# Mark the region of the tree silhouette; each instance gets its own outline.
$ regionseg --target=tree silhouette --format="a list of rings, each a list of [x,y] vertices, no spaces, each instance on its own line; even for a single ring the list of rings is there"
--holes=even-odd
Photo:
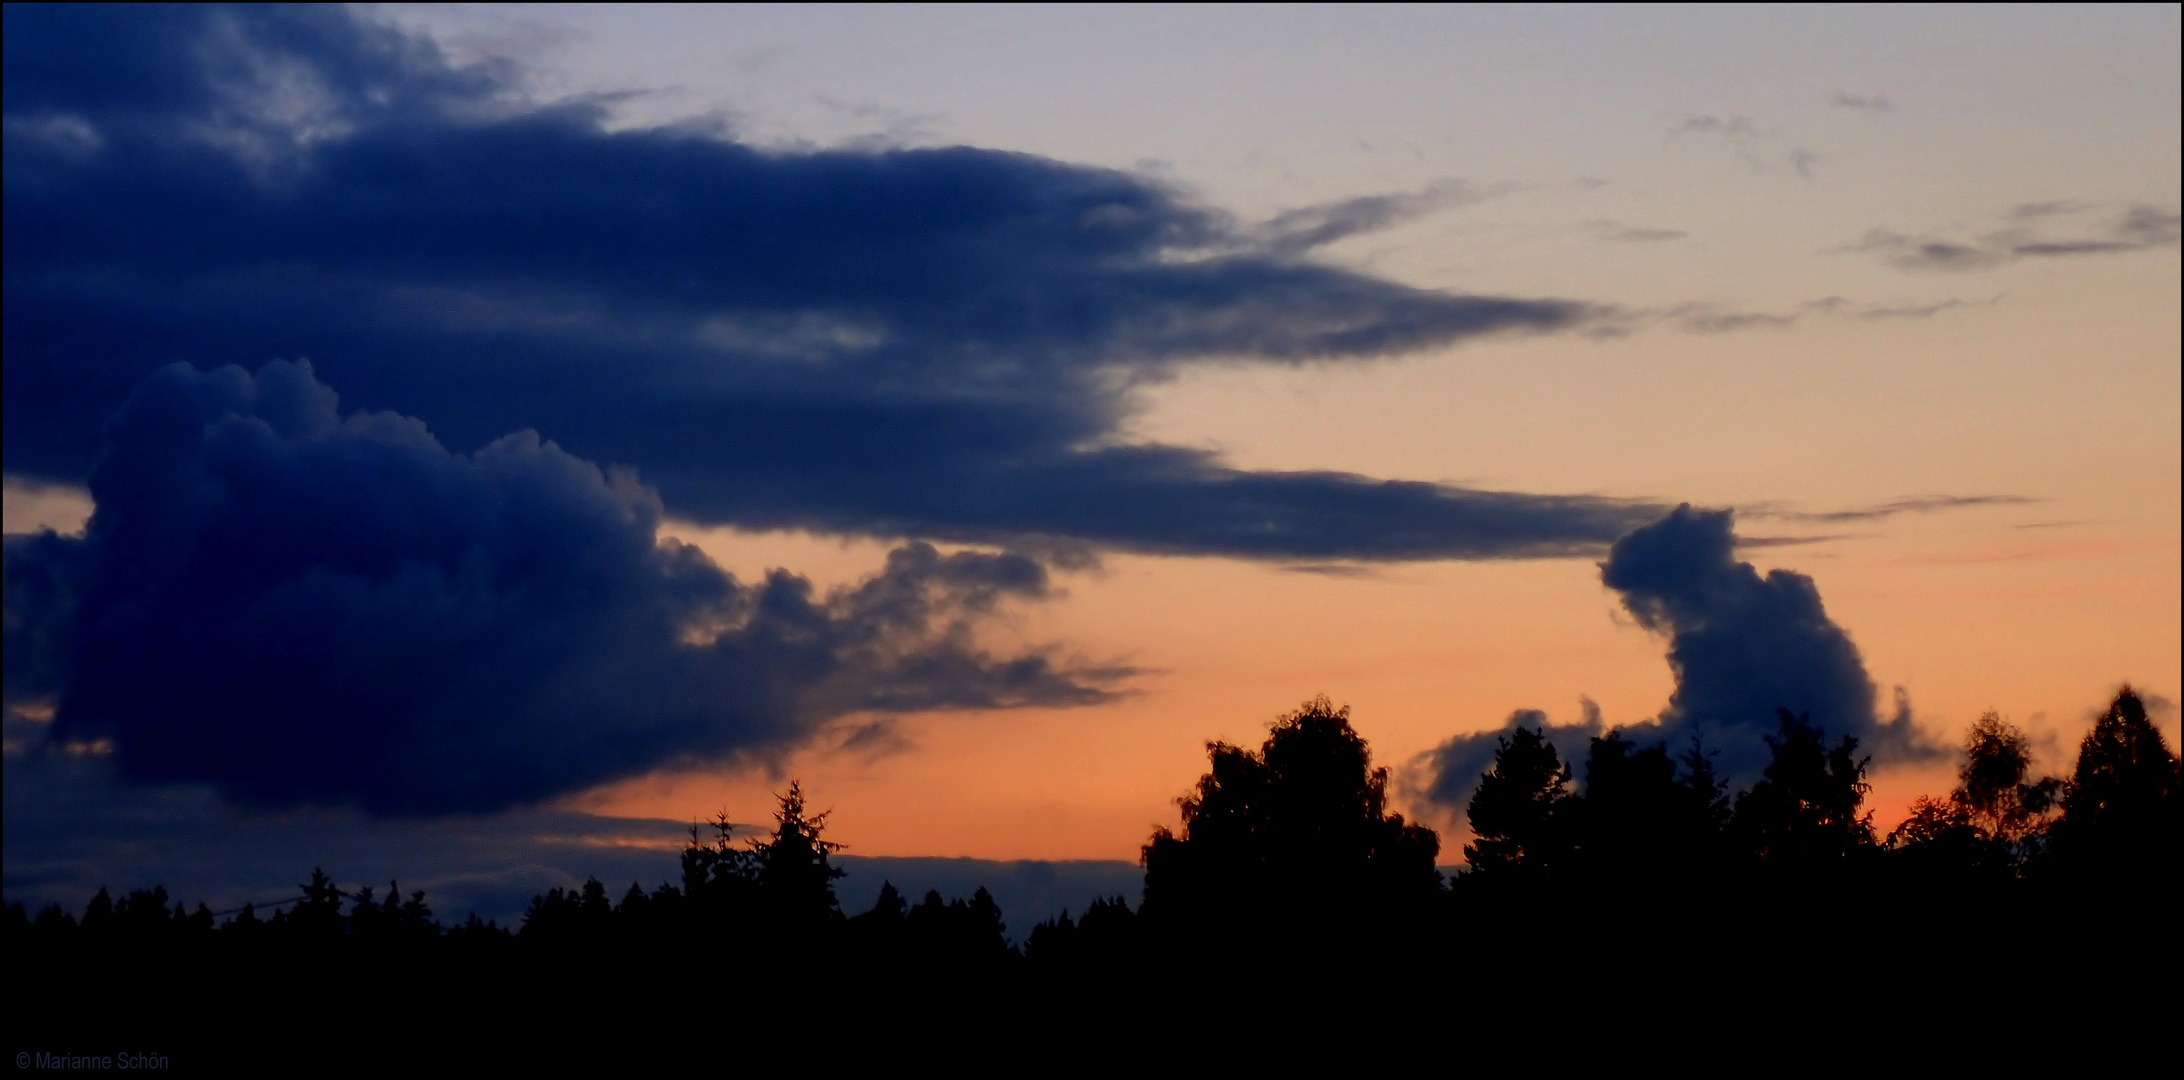
[[[1627,977],[1709,979],[1729,970],[1752,1000],[1840,1000],[1879,979],[1941,971],[1963,986],[2021,986],[2057,965],[2093,972],[2071,985],[2099,986],[2108,962],[2167,970],[2128,913],[2167,898],[2178,873],[2178,763],[2135,693],[2121,692],[2084,741],[2069,784],[2032,779],[2026,736],[1991,712],[1970,727],[1954,791],[1920,801],[1883,853],[1873,841],[1863,758],[1852,738],[1828,742],[1810,720],[1783,712],[1764,777],[1731,801],[1697,740],[1680,757],[1613,732],[1590,741],[1580,789],[1542,728],[1507,734],[1469,807],[1477,839],[1464,850],[1474,869],[1445,891],[1433,866],[1439,838],[1387,809],[1388,770],[1375,767],[1347,712],[1319,697],[1276,719],[1259,749],[1209,743],[1209,769],[1180,803],[1181,830],[1156,829],[1144,850],[1146,900],[1136,911],[1118,896],[1037,923],[1018,956],[990,891],[950,900],[932,890],[913,906],[887,881],[872,909],[845,920],[833,891],[840,849],[795,782],[781,795],[771,830],[745,839],[723,813],[682,852],[682,886],[631,884],[617,906],[598,878],[535,896],[516,934],[475,916],[443,930],[421,890],[340,889],[321,869],[267,921],[247,904],[216,934],[214,912],[174,901],[163,886],[95,894],[78,919],[55,903],[37,914],[7,903],[5,939],[40,969],[81,977],[80,1002],[120,959],[204,974],[224,1002],[341,961],[398,955],[401,966],[487,996],[564,998],[595,1024],[635,1024],[641,1011],[618,983],[607,1005],[561,989],[628,974],[639,991],[685,986],[692,971],[717,962],[803,984],[850,987],[860,1008],[900,1010],[906,977],[935,1016],[969,1017],[967,993],[1058,1014],[1051,1001],[1126,1002],[1146,984],[1231,997],[1297,978],[1359,979],[1377,964],[1441,971],[1458,962],[1479,975],[1474,1005]]]
[[[1681,760],[1682,773],[1663,744],[1640,748],[1616,731],[1590,741],[1582,797],[1564,799],[1548,811],[1549,826],[1560,820],[1559,837],[1574,870],[1593,879],[1647,883],[1651,888],[1708,876],[1722,856],[1721,833],[1726,817],[1725,802],[1707,756],[1696,742]]]
[[[275,923],[279,928],[289,934],[308,939],[328,940],[340,937],[344,933],[345,923],[341,911],[343,896],[338,886],[319,868],[314,868],[309,881],[301,886],[304,897],[287,912],[276,912]]]
[[[2031,744],[2025,735],[1991,710],[1974,722],[1964,746],[1965,760],[1959,771],[1959,785],[1950,798],[1964,808],[1974,826],[1993,839],[2018,849],[2047,828],[2047,814],[2057,805],[2062,783],[2051,777],[2028,783]]]
[[[701,906],[732,908],[751,889],[756,870],[755,858],[751,852],[732,843],[735,828],[724,809],[709,823],[715,835],[710,843],[701,839],[700,827],[694,824],[690,827],[690,841],[681,854],[682,892],[692,903]]]
[[[1499,739],[1495,758],[1466,807],[1475,840],[1462,849],[1468,864],[1475,870],[1490,874],[1543,874],[1560,862],[1567,843],[1560,811],[1570,796],[1571,771],[1545,737],[1544,730],[1520,727]]]
[[[753,879],[770,916],[788,925],[803,927],[838,920],[842,917],[832,883],[846,872],[830,864],[829,856],[845,846],[822,838],[828,813],[809,815],[800,785],[794,780],[780,797],[780,805],[774,816],[776,827],[770,839],[751,841],[751,852],[755,867]]]
[[[1913,803],[1908,818],[1888,835],[1887,845],[1927,878],[2010,878],[2041,851],[2062,784],[2052,777],[2029,783],[2030,743],[2023,733],[1990,710],[1974,722],[1965,740],[1957,787],[1944,798],[1922,796]]]
[[[1038,968],[1064,970],[1076,976],[1116,976],[1126,973],[1141,954],[1136,913],[1122,897],[1094,899],[1079,919],[1072,919],[1066,910],[1034,927],[1025,944],[1025,959]]]
[[[1804,718],[1779,710],[1779,734],[1766,738],[1773,755],[1762,780],[1737,798],[1731,827],[1747,851],[1776,870],[1814,871],[1875,847],[1870,812],[1861,813],[1863,799],[1870,787],[1864,776],[1869,758],[1856,756],[1857,739],[1847,736],[1831,748],[1825,746],[1821,731]]]
[[[595,878],[589,878],[581,888],[564,889],[558,886],[534,898],[524,916],[518,932],[524,939],[562,943],[596,943],[609,939],[616,913],[603,884]]]
[[[1386,810],[1388,770],[1372,767],[1368,745],[1352,728],[1348,712],[1321,696],[1276,719],[1261,749],[1255,752],[1221,742],[1208,743],[1210,767],[1191,794],[1180,799],[1182,835],[1158,828],[1143,849],[1146,883],[1142,915],[1178,926],[1227,924],[1236,929],[1260,924],[1279,910],[1292,917],[1328,925],[1370,909],[1386,910],[1423,901],[1440,892],[1437,834]]]
[[[2177,880],[2179,856],[2179,762],[2147,717],[2143,700],[2130,687],[2124,687],[2082,742],[2074,771],[2061,801],[2062,817],[2054,826],[2056,857],[2077,873],[2099,875],[2110,879]]]

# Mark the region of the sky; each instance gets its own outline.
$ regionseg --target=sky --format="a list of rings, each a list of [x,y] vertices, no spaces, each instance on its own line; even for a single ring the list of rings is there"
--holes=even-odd
[[[1567,752],[1609,729],[1679,745],[1701,733],[1733,776],[1756,776],[1776,706],[1802,711],[1871,752],[1877,823],[1951,782],[1953,743],[1987,709],[2026,728],[2055,772],[2120,684],[2139,686],[2176,740],[2184,531],[2179,320],[2180,61],[2177,8],[733,8],[380,6],[276,9],[6,9],[7,895],[59,900],[152,873],[240,903],[323,858],[342,880],[402,873],[476,904],[672,856],[674,822],[760,818],[794,776],[856,856],[1129,861],[1203,767],[1207,740],[1256,743],[1273,717],[1320,693],[1349,706],[1407,813],[1440,827],[1454,863],[1467,791],[1509,724],[1545,725]]]

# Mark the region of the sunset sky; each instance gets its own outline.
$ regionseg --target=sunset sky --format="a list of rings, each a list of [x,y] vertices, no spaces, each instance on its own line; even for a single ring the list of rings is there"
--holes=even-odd
[[[1744,776],[1779,704],[1870,748],[1877,823],[1952,781],[1951,744],[1986,709],[2025,727],[2054,772],[2121,683],[2139,687],[2177,746],[2184,515],[2179,322],[2180,57],[2178,8],[707,8],[370,5],[348,9],[6,9],[7,898],[42,902],[161,873],[238,903],[325,862],[342,881],[402,874],[457,900],[598,874],[596,852],[658,849],[666,822],[761,818],[794,776],[855,855],[1128,861],[1203,768],[1207,739],[1257,743],[1272,717],[1319,693],[1350,707],[1406,811],[1444,829],[1443,864],[1459,863],[1464,785],[1520,709],[1573,741],[1614,727],[1679,743],[1697,730]]]

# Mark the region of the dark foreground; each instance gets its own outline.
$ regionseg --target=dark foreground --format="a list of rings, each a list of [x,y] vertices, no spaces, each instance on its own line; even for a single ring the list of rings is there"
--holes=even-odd
[[[1582,784],[1536,732],[1510,736],[1471,801],[1467,870],[1448,881],[1434,869],[1438,835],[1385,810],[1385,781],[1343,713],[1319,700],[1281,719],[1258,751],[1218,744],[1174,831],[1158,830],[1144,847],[1145,890],[1035,925],[1014,944],[991,896],[902,898],[890,884],[870,911],[845,915],[833,894],[832,844],[792,784],[767,835],[737,842],[725,820],[684,850],[680,881],[613,895],[599,882],[537,896],[519,927],[439,922],[422,892],[342,890],[320,872],[269,914],[189,909],[157,889],[94,897],[82,914],[8,906],[5,935],[14,984],[6,1053],[29,1071],[335,1072],[606,1068],[642,1072],[941,1061],[1021,1073],[1152,1066],[1372,1061],[1399,1048],[1516,1069],[1595,1059],[1612,1067],[1813,1071],[1913,1062],[2097,1065],[2166,1057],[2178,998],[2179,764],[2127,690],[2086,739],[2071,777],[2031,779],[2022,735],[1988,717],[1968,737],[1957,790],[1919,803],[1902,828],[1875,836],[1856,750],[1785,714],[1764,779],[1731,796],[1696,749],[1681,758],[1610,735],[1592,742]]]

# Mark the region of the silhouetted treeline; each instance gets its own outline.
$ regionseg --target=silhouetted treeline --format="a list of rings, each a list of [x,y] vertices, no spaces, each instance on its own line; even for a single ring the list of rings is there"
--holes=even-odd
[[[871,911],[843,913],[834,892],[836,844],[792,782],[767,833],[740,842],[726,817],[691,833],[676,882],[632,883],[617,897],[600,881],[537,895],[517,926],[440,922],[423,891],[340,889],[319,870],[271,914],[186,907],[160,888],[93,897],[81,915],[8,905],[10,952],[45,962],[112,953],[268,958],[340,955],[477,965],[598,960],[676,967],[731,956],[748,966],[1129,978],[1153,965],[1243,960],[1295,967],[1340,956],[1465,955],[1501,963],[1609,964],[1641,953],[1657,959],[1689,944],[1701,964],[1832,934],[1864,951],[1915,944],[1941,933],[1906,911],[1943,908],[1951,933],[2022,933],[2023,920],[2172,896],[2179,879],[2179,762],[2126,688],[2084,739],[2069,777],[2033,777],[2027,737],[1992,713],[1972,725],[1954,790],[1918,800],[1904,823],[1880,836],[1866,807],[1868,762],[1856,745],[1783,711],[1763,776],[1739,792],[1726,788],[1704,746],[1639,745],[1616,731],[1592,740],[1583,762],[1565,762],[1539,729],[1508,734],[1467,806],[1473,837],[1453,881],[1437,871],[1438,834],[1387,810],[1389,771],[1376,767],[1344,710],[1321,697],[1278,719],[1259,749],[1210,743],[1210,769],[1181,801],[1181,830],[1156,829],[1142,851],[1146,887],[1139,906],[1120,896],[1036,924],[1012,946],[1003,913],[983,888],[967,899],[928,894],[913,903],[887,882]],[[1543,943],[1592,934],[1585,948],[1558,952]]]
[[[1906,820],[1884,837],[1876,834],[1866,802],[1868,761],[1851,737],[1831,741],[1805,718],[1781,711],[1763,777],[1734,796],[1725,791],[1702,744],[1672,758],[1666,745],[1638,746],[1614,732],[1590,741],[1582,790],[1573,789],[1573,770],[1538,731],[1520,730],[1501,740],[1496,760],[1467,806],[1476,840],[1464,849],[1471,871],[1463,880],[1481,887],[1546,884],[1713,888],[1730,881],[1815,885],[1862,881],[2002,889],[2018,883],[2155,886],[2174,883],[2178,865],[2179,762],[2147,718],[2141,697],[2125,688],[2085,738],[2070,778],[2032,777],[2029,739],[1992,712],[1976,721],[1964,744],[1958,785],[1944,797],[1920,797]]]

